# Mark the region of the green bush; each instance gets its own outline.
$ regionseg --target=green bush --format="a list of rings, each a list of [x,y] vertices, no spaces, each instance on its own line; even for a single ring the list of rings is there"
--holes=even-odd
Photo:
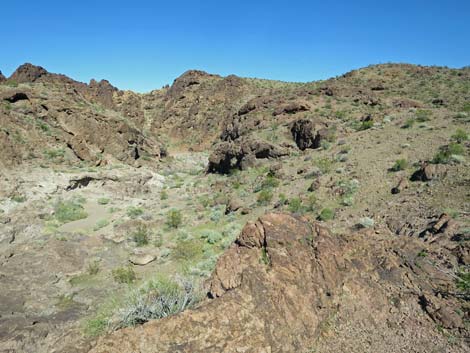
[[[53,149],[47,150],[44,151],[45,158],[53,160],[51,159],[63,158],[65,155],[65,150],[61,148],[57,149]]]
[[[89,275],[94,275],[98,274],[98,273],[100,269],[99,261],[97,260],[94,261],[88,264],[87,271]]]
[[[127,209],[127,215],[131,218],[136,218],[140,216],[144,213],[144,211],[143,209],[139,207],[134,207],[132,206]]]
[[[407,119],[402,127],[406,129],[409,128],[413,127],[414,123],[415,125],[416,120],[414,118],[411,118]]]
[[[273,193],[269,190],[263,190],[259,192],[257,199],[258,204],[262,205],[266,205],[270,203],[273,197]]]
[[[435,164],[445,164],[450,163],[452,156],[459,156],[463,154],[464,154],[464,147],[460,144],[456,143],[452,143],[447,146],[441,147],[440,149],[433,158],[431,162]]]
[[[171,228],[178,228],[182,223],[182,215],[181,211],[175,209],[171,209],[167,214],[167,225]]]
[[[289,204],[288,208],[291,213],[302,213],[303,209],[303,207],[302,202],[300,198],[297,197],[292,199],[289,202]]]
[[[98,204],[103,205],[107,205],[110,201],[110,199],[108,198],[100,198],[97,200]]]
[[[26,201],[27,197],[23,195],[18,195],[18,194],[13,196],[12,195],[11,200],[18,203],[22,203]]]
[[[367,120],[369,121],[362,121],[356,128],[357,131],[363,131],[372,128],[374,123],[373,122],[372,120]]]
[[[133,283],[136,279],[136,275],[135,272],[131,266],[129,265],[130,266],[115,268],[117,269],[112,270],[112,275],[115,281],[119,283],[125,284],[129,284]]]
[[[189,239],[191,240],[186,240],[178,242],[172,252],[172,257],[178,261],[187,262],[191,262],[201,258],[203,253],[203,249],[202,244],[198,241],[194,239]]]
[[[167,200],[168,198],[168,193],[164,190],[162,190],[160,194],[160,200]]]
[[[102,219],[98,221],[94,227],[93,230],[96,231],[107,226],[108,224],[109,226],[109,221],[105,219]]]
[[[395,162],[395,164],[389,169],[394,172],[401,171],[407,168],[408,164],[407,160],[405,159],[400,159]]]
[[[416,120],[419,122],[424,122],[429,121],[431,115],[431,111],[427,110],[419,109],[415,112],[416,118]]]
[[[333,210],[329,208],[325,208],[323,209],[322,209],[318,217],[319,220],[326,221],[333,219],[335,215]]]
[[[455,133],[454,134],[451,138],[460,144],[461,143],[465,141],[469,140],[469,136],[464,129],[457,129]]]
[[[58,201],[54,207],[54,217],[61,223],[65,223],[75,221],[81,219],[87,218],[88,216],[82,205],[83,201],[82,199],[73,199],[66,201]]]
[[[143,226],[139,226],[136,231],[132,234],[132,237],[137,246],[144,246],[148,244],[149,242],[149,231],[147,227]]]
[[[329,173],[332,169],[333,165],[333,161],[327,158],[322,158],[315,161],[315,165],[318,167],[321,172],[321,173],[325,174]]]

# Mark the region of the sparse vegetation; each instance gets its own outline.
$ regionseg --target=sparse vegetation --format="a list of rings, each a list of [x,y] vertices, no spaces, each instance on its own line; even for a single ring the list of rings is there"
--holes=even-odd
[[[129,284],[133,283],[136,279],[136,274],[132,267],[129,265],[125,267],[120,267],[113,270],[112,273],[113,279],[117,282],[123,284]]]
[[[408,163],[406,159],[398,159],[395,163],[390,169],[391,171],[396,172],[401,171],[406,169],[408,165]]]
[[[261,190],[258,195],[257,200],[257,201],[259,205],[266,205],[270,203],[273,197],[273,194],[271,190]]]
[[[333,210],[329,208],[326,208],[322,209],[318,217],[319,220],[324,221],[332,220],[334,218],[335,214]]]
[[[137,246],[144,246],[148,244],[150,236],[149,235],[149,231],[147,227],[143,226],[139,226],[136,231],[132,234],[132,237]]]
[[[102,205],[106,205],[109,204],[110,200],[109,198],[100,198],[97,200],[98,204]]]
[[[88,215],[84,209],[83,205],[84,201],[83,199],[76,198],[68,200],[61,200],[56,203],[54,207],[54,216],[58,222],[63,223],[71,222],[76,220],[83,219],[88,217]]]
[[[171,228],[178,228],[182,223],[182,215],[181,211],[176,209],[171,209],[167,214],[167,225]]]
[[[139,207],[134,207],[132,206],[127,209],[127,215],[131,218],[136,218],[142,215],[143,215],[144,211],[143,209]]]

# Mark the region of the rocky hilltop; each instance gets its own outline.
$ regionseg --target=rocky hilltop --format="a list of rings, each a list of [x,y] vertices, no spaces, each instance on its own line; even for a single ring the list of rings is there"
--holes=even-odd
[[[189,352],[468,352],[470,231],[470,68],[456,69],[399,64],[374,65],[323,81],[295,83],[231,76],[224,77],[195,70],[185,72],[170,85],[144,94],[120,90],[105,80],[83,83],[31,64],[23,64],[8,78],[0,73],[0,280],[0,352],[50,353]]]

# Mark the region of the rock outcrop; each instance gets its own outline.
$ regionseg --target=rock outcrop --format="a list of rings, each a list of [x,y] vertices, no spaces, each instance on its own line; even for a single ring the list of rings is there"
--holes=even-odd
[[[40,66],[36,66],[29,63],[25,63],[17,68],[9,78],[8,80],[17,83],[29,83],[34,82],[40,78],[49,74],[47,70]]]
[[[209,161],[207,169],[209,173],[229,174],[232,169],[239,169],[243,170],[254,166],[258,159],[278,158],[287,155],[287,151],[277,146],[262,140],[246,139],[242,139],[231,142],[222,142],[217,145],[209,157]]]
[[[433,347],[446,347],[446,338],[433,333],[432,327],[437,324],[457,330],[463,327],[462,320],[453,310],[459,302],[455,298],[435,296],[438,290],[453,283],[452,279],[445,276],[432,266],[416,265],[416,254],[422,247],[419,240],[378,235],[366,230],[344,239],[330,234],[328,230],[305,219],[283,214],[269,214],[247,224],[236,241],[219,260],[209,283],[209,298],[198,307],[159,321],[152,321],[138,327],[120,330],[101,339],[90,353],[211,352],[301,352],[318,347],[332,347],[338,351],[350,351],[351,347],[363,352],[403,352],[412,347],[417,352],[426,352]],[[454,352],[465,352],[465,347],[453,346]],[[439,282],[429,282],[429,276],[438,276]],[[334,335],[329,331],[335,324]],[[382,333],[378,340],[377,329]],[[404,321],[406,324],[391,324]],[[335,351],[327,348],[321,351]]]
[[[308,148],[312,148],[313,149],[321,147],[321,142],[327,138],[328,134],[328,130],[324,124],[316,123],[310,120],[306,119],[301,119],[294,122],[291,127],[291,133],[299,149],[304,150]]]

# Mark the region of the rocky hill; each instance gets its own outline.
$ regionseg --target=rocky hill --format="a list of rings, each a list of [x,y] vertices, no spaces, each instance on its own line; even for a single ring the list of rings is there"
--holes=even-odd
[[[470,68],[455,69],[398,64],[373,65],[324,81],[293,83],[187,71],[169,86],[144,94],[120,90],[106,81],[82,83],[31,64],[24,64],[7,78],[0,74],[0,279],[0,352],[94,352],[467,352],[469,331],[470,191]]]

